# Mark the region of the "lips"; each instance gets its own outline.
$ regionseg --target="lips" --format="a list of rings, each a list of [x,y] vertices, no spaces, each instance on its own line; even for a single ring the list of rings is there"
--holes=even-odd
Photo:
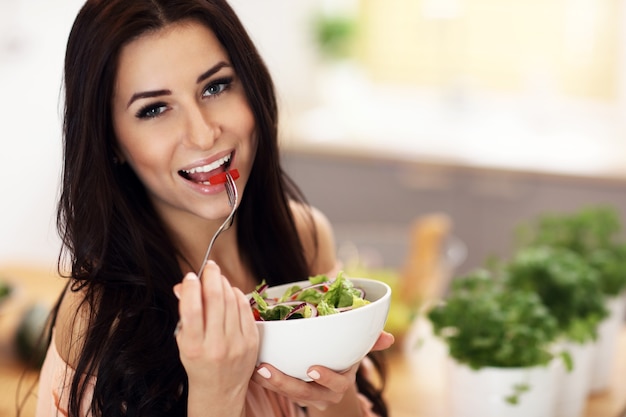
[[[178,171],[178,174],[190,181],[206,185],[210,185],[209,178],[228,169],[232,159],[232,153],[225,156],[205,165],[200,166],[185,170]]]

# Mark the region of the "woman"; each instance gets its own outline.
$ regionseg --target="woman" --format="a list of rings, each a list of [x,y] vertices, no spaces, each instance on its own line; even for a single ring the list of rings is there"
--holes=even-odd
[[[71,262],[68,287],[53,312],[50,348],[42,369],[37,415],[102,416],[342,416],[387,415],[384,401],[357,365],[342,374],[314,366],[308,372],[315,381],[308,383],[288,377],[266,363],[255,367],[259,338],[245,295],[264,279],[271,285],[305,279],[310,275],[332,271],[336,264],[331,228],[323,215],[305,204],[302,196],[281,169],[277,147],[277,110],[271,77],[238,19],[225,0],[88,0],[78,14],[68,40],[65,64],[64,173],[57,223]],[[209,175],[227,169],[238,169],[239,202],[234,224],[218,238],[200,280],[196,275],[210,239],[230,211],[223,184],[207,184]],[[374,349],[385,349],[394,341],[392,336],[383,332]],[[182,326],[173,337],[179,319]]]

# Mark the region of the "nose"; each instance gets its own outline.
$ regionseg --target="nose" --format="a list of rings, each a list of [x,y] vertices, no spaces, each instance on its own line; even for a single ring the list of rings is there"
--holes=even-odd
[[[221,133],[221,129],[219,124],[215,117],[210,114],[207,109],[203,109],[201,105],[194,105],[187,108],[185,132],[184,140],[188,146],[203,149],[208,149],[212,147]]]

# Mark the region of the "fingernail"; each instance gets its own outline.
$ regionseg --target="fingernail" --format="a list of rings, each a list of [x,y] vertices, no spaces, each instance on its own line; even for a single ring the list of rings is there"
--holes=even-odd
[[[319,371],[313,370],[309,372],[308,371],[307,375],[314,380],[318,380],[320,377]]]
[[[198,277],[195,273],[191,272],[189,272],[184,276],[184,280],[196,280],[200,279]]]
[[[263,367],[257,370],[257,373],[262,377],[266,379],[268,379],[271,377],[271,373],[270,372],[267,368]]]

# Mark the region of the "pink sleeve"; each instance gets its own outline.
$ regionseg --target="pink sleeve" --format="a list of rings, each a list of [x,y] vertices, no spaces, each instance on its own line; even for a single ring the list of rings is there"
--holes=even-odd
[[[38,391],[38,396],[36,410],[36,417],[68,416],[69,391],[75,372],[61,357],[57,351],[53,332],[53,336],[49,347],[41,370]],[[92,398],[95,381],[95,376],[89,379],[86,395],[83,397],[81,407],[81,416],[87,417],[92,415],[88,411]]]

